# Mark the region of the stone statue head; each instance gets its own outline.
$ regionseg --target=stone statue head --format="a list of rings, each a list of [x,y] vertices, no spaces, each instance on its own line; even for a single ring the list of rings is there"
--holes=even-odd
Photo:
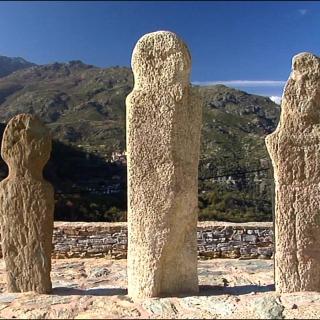
[[[9,166],[9,175],[42,177],[42,169],[49,159],[52,145],[51,136],[48,129],[44,125],[36,116],[28,114],[19,114],[10,120],[6,127],[3,135],[1,151],[1,155],[4,160]]]
[[[313,117],[319,115],[320,111],[320,58],[310,53],[303,52],[293,57],[292,62],[292,69],[291,74],[286,86],[283,102],[287,105],[294,107],[295,111],[299,111],[303,115]]]
[[[174,33],[167,31],[159,31],[144,35],[137,43],[133,51],[132,60],[132,65],[135,81],[135,89],[145,89],[149,90],[153,87],[166,87],[173,86],[179,83],[185,86],[189,84],[189,75],[191,67],[191,57],[187,46]]]

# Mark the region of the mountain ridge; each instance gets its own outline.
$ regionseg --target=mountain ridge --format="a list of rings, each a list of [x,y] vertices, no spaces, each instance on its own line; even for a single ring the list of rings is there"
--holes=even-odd
[[[51,130],[60,152],[62,148],[70,158],[66,158],[64,163],[59,163],[63,170],[52,164],[51,169],[56,171],[51,177],[55,186],[64,194],[86,190],[88,200],[92,192],[87,189],[86,183],[96,190],[108,190],[108,184],[114,187],[115,192],[107,195],[108,200],[103,200],[103,194],[93,193],[95,199],[85,205],[71,197],[56,200],[63,215],[57,213],[60,219],[70,220],[70,208],[66,204],[72,202],[75,218],[90,219],[90,209],[97,220],[109,219],[111,215],[116,219],[125,219],[126,202],[126,170],[124,157],[115,155],[125,152],[125,98],[133,88],[133,77],[131,69],[127,67],[100,68],[77,61],[71,61],[67,63],[55,63],[46,65],[32,66],[14,72],[0,79],[0,120],[3,124],[16,114],[23,112],[37,114]],[[270,168],[268,163],[269,159],[264,143],[264,137],[275,129],[279,117],[280,107],[268,98],[248,93],[221,85],[213,86],[193,86],[203,100],[203,121],[200,164],[199,169],[199,193],[200,219],[224,219],[232,221],[249,219],[260,220],[270,220],[272,214]],[[105,182],[97,177],[92,169],[93,162],[96,171],[102,170]],[[84,174],[85,170],[93,176]],[[91,164],[86,158],[93,159]]]
[[[26,60],[21,57],[9,57],[2,55],[0,55],[0,78],[8,75],[18,70],[24,69],[36,65]]]

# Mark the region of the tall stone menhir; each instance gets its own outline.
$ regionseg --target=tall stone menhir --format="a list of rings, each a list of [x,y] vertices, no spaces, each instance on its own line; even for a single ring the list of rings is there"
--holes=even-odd
[[[184,293],[198,293],[196,228],[197,222],[197,183],[202,109],[200,101],[192,92],[189,81],[191,62],[190,54],[186,46],[174,33],[160,31],[145,35],[138,42],[133,50],[132,65],[135,82],[133,90],[127,98],[127,141],[128,163],[128,292],[131,297],[152,297]]]
[[[309,291],[320,291],[320,59],[309,53],[303,53],[294,57],[291,75],[286,85],[282,101],[282,108],[280,121],[276,131],[266,138],[267,147],[273,162],[276,194],[275,205],[275,276],[276,290],[280,292]]]
[[[49,293],[52,288],[50,277],[52,244],[54,200],[53,188],[42,176],[42,170],[49,158],[51,149],[51,138],[47,129],[35,116],[21,114],[11,119],[6,128],[3,137],[1,154],[9,167],[9,176],[0,183],[0,214],[3,257],[5,261],[7,274],[7,287],[9,292],[16,292],[35,291],[39,293]]]

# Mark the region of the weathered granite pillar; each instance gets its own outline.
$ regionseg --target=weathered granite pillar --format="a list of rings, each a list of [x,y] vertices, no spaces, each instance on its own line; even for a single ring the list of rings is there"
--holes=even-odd
[[[189,81],[191,62],[190,54],[186,46],[174,33],[160,31],[144,35],[135,46],[132,57],[132,65],[135,82],[134,88],[127,98],[127,141],[128,163],[128,292],[131,297],[151,297],[185,293],[198,293],[197,260],[197,205],[198,169],[202,108],[199,98],[192,93]]]
[[[52,186],[42,178],[42,170],[49,158],[51,150],[51,137],[45,126],[34,116],[26,114],[20,114],[10,120],[4,132],[2,143],[1,155],[9,167],[9,176],[0,183],[0,211],[2,246],[2,251],[6,266],[8,291],[13,292],[35,291],[39,293],[49,293],[52,288],[50,277],[52,244],[54,200],[54,194]]]
[[[286,85],[282,101],[282,108],[280,121],[276,131],[266,138],[266,145],[271,157],[274,169],[275,189],[275,276],[276,290],[280,292],[309,291],[320,291],[320,59],[309,53],[301,53],[293,58],[292,71],[289,79]]]

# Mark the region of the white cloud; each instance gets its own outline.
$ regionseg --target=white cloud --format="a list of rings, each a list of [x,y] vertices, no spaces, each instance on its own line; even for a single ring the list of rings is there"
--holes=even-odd
[[[304,16],[305,15],[309,12],[308,11],[307,9],[300,9],[298,10],[300,14]]]
[[[281,104],[281,99],[283,99],[279,96],[271,96],[268,98],[274,102],[279,105]]]
[[[285,81],[271,80],[227,80],[225,81],[196,81],[192,82],[193,84],[201,86],[222,84],[227,86],[246,87],[280,87],[284,86],[286,82]]]

